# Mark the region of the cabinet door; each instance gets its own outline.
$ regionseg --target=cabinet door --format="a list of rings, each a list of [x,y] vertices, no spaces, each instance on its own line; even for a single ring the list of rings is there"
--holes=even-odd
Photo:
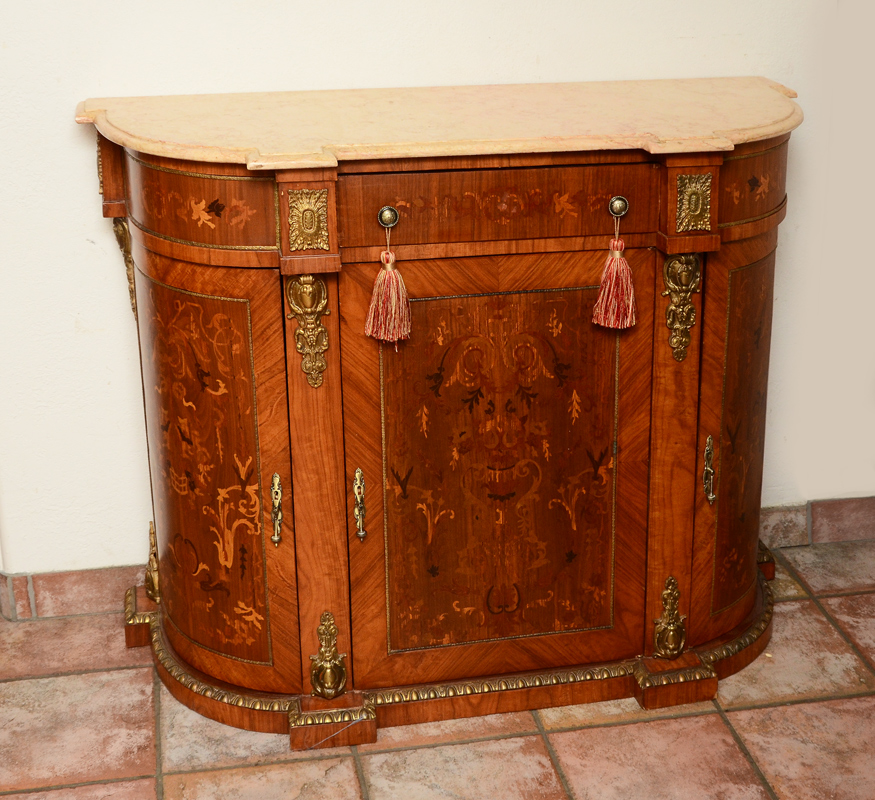
[[[270,691],[300,691],[301,683],[291,499],[291,482],[280,281],[277,271],[213,268],[172,260],[141,249],[135,252],[138,312],[149,449],[164,628],[172,647],[190,664],[229,683]],[[280,543],[274,546],[271,483],[275,472],[286,491]]]
[[[708,641],[745,621],[756,601],[759,518],[762,483],[775,259],[776,231],[751,240],[724,244],[719,253],[709,254],[705,269],[701,380],[702,384],[699,418],[698,476],[705,473],[705,450],[710,436],[711,498],[706,497],[703,481],[698,484],[696,499],[693,596],[689,625],[691,645]]]
[[[364,337],[363,330],[377,264],[345,265],[341,277],[342,355],[347,463],[354,681],[360,689],[598,662],[642,653],[648,435],[653,298],[652,251],[629,252],[638,294],[639,322],[633,330],[618,332],[596,327],[590,322],[605,256],[602,252],[483,257],[399,263],[412,300],[412,336],[395,349]],[[365,479],[365,538],[356,536],[352,483],[359,468]]]

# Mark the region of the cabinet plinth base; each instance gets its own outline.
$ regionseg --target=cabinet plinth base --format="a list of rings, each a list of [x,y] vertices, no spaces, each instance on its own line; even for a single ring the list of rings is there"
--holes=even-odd
[[[308,696],[260,693],[224,684],[183,663],[166,643],[155,606],[139,588],[129,589],[126,595],[126,641],[129,647],[151,644],[159,676],[176,699],[201,714],[225,724],[256,731],[290,734],[290,748],[298,750],[375,742],[377,728],[463,717],[633,697],[645,708],[657,708],[711,699],[717,692],[717,682],[750,664],[764,649],[770,639],[773,608],[772,594],[764,576],[760,576],[757,607],[749,622],[719,640],[691,649],[672,661],[643,657],[603,664],[389,689],[353,690],[331,702]]]

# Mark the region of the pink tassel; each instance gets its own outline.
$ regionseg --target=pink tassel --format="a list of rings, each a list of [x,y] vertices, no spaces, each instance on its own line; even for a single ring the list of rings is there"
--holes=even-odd
[[[411,329],[411,316],[408,294],[401,275],[395,267],[395,254],[388,250],[382,252],[380,258],[383,267],[376,277],[369,311],[365,326],[365,334],[381,341],[396,343],[400,340],[409,338]]]
[[[634,326],[636,322],[636,313],[632,273],[627,261],[622,255],[625,245],[621,239],[615,238],[610,241],[610,253],[604,268],[598,298],[593,311],[593,323],[609,328],[622,329]]]

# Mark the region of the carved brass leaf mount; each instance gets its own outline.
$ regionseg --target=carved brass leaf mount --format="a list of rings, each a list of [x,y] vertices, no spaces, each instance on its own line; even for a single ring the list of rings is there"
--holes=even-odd
[[[661,295],[670,297],[670,302],[666,312],[666,325],[671,331],[669,341],[675,360],[682,361],[686,358],[691,339],[690,331],[696,320],[696,310],[692,302],[692,293],[699,291],[701,279],[701,261],[696,253],[669,257],[664,264],[664,283],[666,288]]]
[[[310,189],[288,190],[289,220],[289,243],[290,251],[321,249],[329,251],[328,214],[328,189],[311,190]]]
[[[161,603],[158,557],[158,552],[156,532],[154,522],[150,522],[149,527],[149,556],[145,576],[145,590],[147,597],[157,604]]]
[[[672,575],[665,580],[665,587],[662,593],[663,615],[655,621],[654,640],[654,655],[661,658],[673,659],[680,655],[683,650],[686,638],[686,634],[684,621],[687,617],[679,615],[679,604],[680,594],[677,581]]]
[[[332,613],[325,610],[321,615],[320,624],[317,629],[317,634],[320,644],[319,654],[309,656],[312,662],[310,675],[313,695],[329,699],[341,696],[345,691],[347,676],[345,663],[346,654],[339,654],[337,648],[338,629]]]
[[[712,177],[711,173],[690,175],[677,175],[677,216],[676,231],[679,233],[698,230],[711,231],[711,209]]]
[[[134,264],[131,252],[131,239],[128,222],[125,218],[113,218],[113,229],[119,247],[123,255],[128,283],[130,303],[135,319],[137,318],[137,307],[134,278]]]
[[[367,533],[364,526],[366,512],[365,505],[365,483],[363,473],[361,469],[357,468],[355,472],[353,484],[354,507],[353,512],[357,527],[356,534],[363,543]]]
[[[310,275],[303,275],[287,279],[286,295],[292,314],[287,316],[297,318],[298,327],[295,333],[296,351],[303,356],[301,367],[311,387],[317,388],[323,384],[323,372],[328,368],[324,354],[329,346],[327,330],[321,322],[321,318],[331,312],[327,307],[328,294],[325,282]]]
[[[704,493],[710,505],[713,505],[716,499],[716,495],[713,490],[715,474],[713,466],[713,461],[714,445],[713,438],[710,434],[707,438],[704,453],[703,487]]]

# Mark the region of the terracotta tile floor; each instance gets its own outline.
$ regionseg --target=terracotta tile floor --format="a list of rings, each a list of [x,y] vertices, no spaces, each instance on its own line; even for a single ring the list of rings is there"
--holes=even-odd
[[[774,636],[766,652],[747,669],[721,682],[716,701],[646,712],[632,699],[380,730],[377,744],[304,753],[289,752],[286,737],[236,730],[203,718],[176,702],[156,679],[146,649],[125,650],[115,584],[130,580],[130,572],[83,573],[80,586],[74,573],[33,578],[36,618],[13,623],[0,619],[0,799],[114,800],[267,800],[304,797],[325,800],[527,799],[550,800],[701,800],[808,799],[873,800],[875,789],[875,540],[826,542],[775,551],[778,567]],[[94,586],[112,588],[95,600]]]

